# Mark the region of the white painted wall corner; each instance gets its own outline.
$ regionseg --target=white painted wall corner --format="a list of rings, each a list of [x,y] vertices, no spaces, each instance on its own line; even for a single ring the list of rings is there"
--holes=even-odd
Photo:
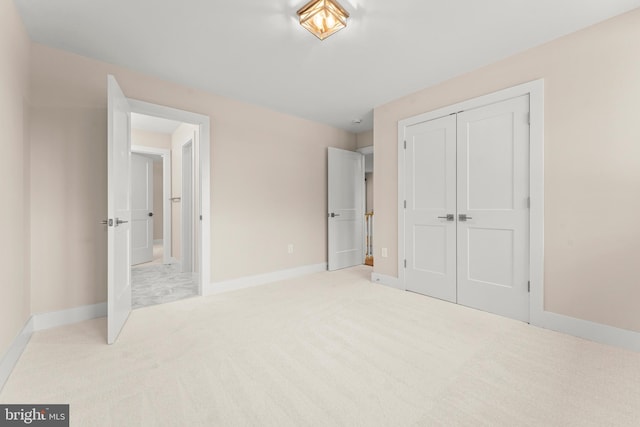
[[[30,317],[21,331],[7,350],[0,362],[0,390],[2,390],[12,371],[21,356],[34,332],[106,316],[107,312],[107,303],[101,303],[46,313],[35,314]]]
[[[32,315],[25,324],[25,325],[8,349],[0,362],[0,391],[1,391],[26,347],[34,330],[34,318]]]

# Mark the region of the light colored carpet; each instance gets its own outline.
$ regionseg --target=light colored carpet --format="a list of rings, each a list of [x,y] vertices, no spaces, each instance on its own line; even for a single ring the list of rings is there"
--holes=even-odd
[[[454,426],[640,426],[640,354],[532,327],[526,324],[371,283],[369,268],[362,267],[330,273],[322,273],[250,289],[134,310],[116,345],[105,345],[105,318],[35,333],[0,396],[2,403],[70,403],[72,426]]]

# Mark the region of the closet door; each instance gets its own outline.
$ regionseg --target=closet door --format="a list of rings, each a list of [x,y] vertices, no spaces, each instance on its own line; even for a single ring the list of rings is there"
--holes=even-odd
[[[528,292],[529,260],[529,95],[520,97],[483,107],[459,113],[457,119],[457,254],[457,283],[458,303],[519,320],[529,321],[529,296]]]
[[[406,207],[405,212],[405,254],[406,258],[405,283],[407,290],[416,292],[452,302],[456,301],[456,176],[456,119],[453,115],[409,126],[405,130],[406,147],[405,156]]]

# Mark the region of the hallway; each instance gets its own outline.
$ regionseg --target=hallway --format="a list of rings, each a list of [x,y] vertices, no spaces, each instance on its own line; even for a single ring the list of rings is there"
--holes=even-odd
[[[154,245],[154,254],[153,261],[133,266],[131,270],[132,294],[132,307],[133,309],[175,301],[199,295],[198,294],[198,286],[197,273],[182,273],[179,263],[167,264],[162,263],[163,254],[161,244]]]

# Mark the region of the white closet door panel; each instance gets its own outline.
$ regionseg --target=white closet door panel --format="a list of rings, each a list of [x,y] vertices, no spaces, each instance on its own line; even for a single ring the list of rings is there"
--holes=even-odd
[[[405,158],[407,167],[405,168],[406,196],[405,222],[406,266],[405,274],[407,290],[413,291],[452,302],[456,302],[456,231],[454,217],[456,210],[456,121],[454,115],[441,118],[407,127],[405,133],[406,143]]]
[[[458,257],[457,279],[458,303],[528,322],[529,314],[528,277],[529,241],[529,127],[528,123],[529,99],[528,95],[464,112],[458,114],[458,152],[457,156],[458,183],[457,187],[458,225],[457,229]]]

